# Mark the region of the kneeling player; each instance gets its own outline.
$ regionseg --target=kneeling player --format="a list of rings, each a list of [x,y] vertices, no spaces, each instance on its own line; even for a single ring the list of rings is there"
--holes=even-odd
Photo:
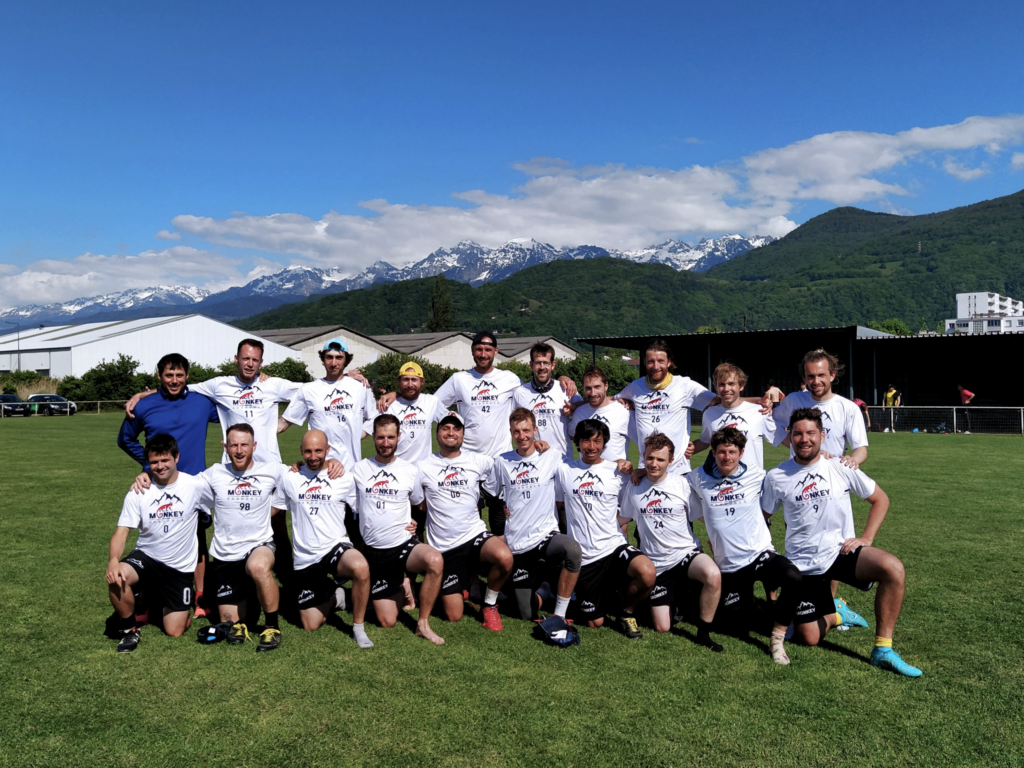
[[[711,455],[715,462],[709,470],[702,467],[688,476],[694,492],[691,520],[704,519],[715,561],[722,574],[722,607],[730,624],[744,631],[749,626],[753,600],[753,584],[760,579],[767,593],[781,585],[783,594],[775,601],[770,649],[772,660],[779,664],[789,664],[784,645],[786,630],[792,621],[801,592],[801,574],[794,564],[776,552],[761,507],[761,488],[765,473],[757,463],[747,464],[741,461],[748,440],[738,428],[727,426],[710,435]]]
[[[150,465],[153,482],[143,494],[128,491],[109,549],[110,557],[106,573],[109,597],[117,616],[117,628],[121,634],[117,652],[133,652],[140,642],[140,631],[136,625],[133,587],[137,585],[152,596],[160,593],[164,605],[163,624],[165,632],[172,637],[180,637],[190,626],[189,608],[191,603],[194,572],[198,558],[197,525],[200,507],[209,507],[212,500],[203,479],[177,471],[178,447],[173,437],[158,433],[148,440],[145,447],[146,462]],[[136,547],[126,558],[121,558],[131,528],[140,529]]]
[[[803,573],[803,595],[796,612],[796,637],[809,645],[817,645],[830,629],[844,620],[831,593],[830,582],[836,579],[866,591],[878,581],[875,603],[876,641],[870,660],[873,665],[907,676],[919,677],[922,671],[903,661],[892,647],[893,632],[903,601],[905,586],[905,570],[898,557],[871,546],[888,511],[889,500],[884,491],[863,472],[845,465],[838,459],[823,459],[820,454],[823,436],[822,413],[816,408],[803,408],[793,411],[790,420],[790,436],[794,457],[766,473],[761,506],[768,515],[782,508],[786,527],[786,554]],[[871,503],[862,537],[847,538],[843,531],[853,529],[851,491]]]
[[[349,474],[331,481],[325,463],[330,447],[325,433],[315,429],[307,431],[302,440],[301,449],[304,463],[298,473],[287,472],[274,498],[274,511],[287,509],[291,512],[294,541],[293,566],[301,620],[304,629],[311,631],[321,627],[333,611],[345,609],[345,594],[341,584],[348,579],[352,580],[353,637],[361,648],[374,647],[365,631],[364,622],[369,593],[369,566],[364,556],[354,548],[345,528],[346,501],[354,501],[354,482]]]
[[[401,423],[390,413],[375,417],[373,424],[373,437],[376,456],[357,463],[351,473],[355,481],[355,512],[358,517],[360,532],[366,545],[366,558],[370,566],[371,596],[377,617],[383,627],[388,628],[396,624],[399,613],[399,601],[405,602],[403,582],[406,573],[425,575],[420,592],[420,608],[416,634],[439,646],[445,641],[430,628],[429,618],[439,592],[443,570],[443,558],[437,550],[421,542],[409,529],[412,522],[410,504],[418,504],[423,500],[421,488],[416,483],[417,467],[395,456]]]
[[[631,518],[636,522],[642,550],[654,564],[657,576],[649,600],[655,629],[660,632],[668,632],[673,624],[672,610],[677,591],[682,593],[687,579],[701,584],[699,619],[697,625],[697,642],[715,652],[721,652],[724,648],[710,637],[710,627],[714,619],[721,592],[721,574],[713,559],[703,553],[689,521],[691,490],[686,477],[668,472],[675,459],[675,446],[667,436],[661,433],[654,433],[646,438],[644,444],[644,459],[646,474],[637,485],[624,485],[620,501],[620,524],[626,525]]]
[[[629,638],[638,639],[643,636],[633,615],[636,605],[647,597],[655,583],[656,571],[650,559],[626,541],[624,526],[620,526],[617,515],[620,491],[630,481],[625,473],[632,469],[627,462],[613,462],[602,459],[602,454],[610,434],[607,424],[595,419],[586,419],[577,424],[574,438],[579,448],[581,459],[562,464],[557,475],[558,487],[557,492],[564,504],[569,536],[581,544],[582,564],[576,588],[578,610],[589,627],[601,627],[605,621],[601,598],[613,591],[622,589],[623,614],[619,621],[620,630]]]
[[[536,619],[540,598],[535,591],[544,580],[545,571],[559,569],[556,590],[555,614],[564,618],[579,575],[582,556],[580,545],[572,538],[559,532],[555,506],[555,477],[563,457],[553,450],[541,451],[536,447],[537,428],[534,415],[525,408],[515,408],[509,419],[515,450],[503,454],[496,459],[490,476],[483,489],[494,496],[503,495],[508,516],[505,528],[505,541],[513,556],[512,582],[521,617],[526,620]]]
[[[426,526],[428,541],[444,555],[444,572],[441,590],[443,611],[447,620],[454,622],[461,620],[464,610],[463,594],[477,578],[479,563],[490,564],[482,614],[484,628],[498,632],[503,628],[497,605],[498,594],[510,574],[513,557],[503,539],[488,532],[479,514],[480,482],[491,474],[494,462],[490,456],[462,450],[465,423],[459,414],[450,411],[437,424],[437,437],[439,452],[420,462],[417,483],[423,492],[427,513]]]

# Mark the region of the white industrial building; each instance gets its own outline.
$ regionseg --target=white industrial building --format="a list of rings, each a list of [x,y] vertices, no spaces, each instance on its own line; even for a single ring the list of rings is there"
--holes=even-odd
[[[946,333],[966,335],[1024,332],[1024,302],[991,292],[956,293],[957,318],[946,319]]]
[[[247,337],[260,338],[254,334],[200,315],[184,315],[167,317],[22,329],[0,336],[0,373],[16,370],[33,370],[52,377],[80,376],[100,363],[115,361],[120,353],[140,362],[139,371],[155,371],[157,362],[163,355],[173,352],[182,354],[193,363],[214,367],[235,356],[238,343]],[[265,344],[264,363],[271,363],[297,357],[294,349],[262,338]]]
[[[257,330],[252,332],[256,336],[286,346],[299,353],[311,376],[318,376],[324,373],[319,354],[326,342],[334,338],[341,338],[347,343],[354,367],[366,366],[376,361],[380,356],[397,351],[370,337],[343,326],[318,326],[298,328]]]

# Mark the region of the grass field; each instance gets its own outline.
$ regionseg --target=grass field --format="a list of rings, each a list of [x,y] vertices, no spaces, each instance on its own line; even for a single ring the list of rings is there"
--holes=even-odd
[[[0,647],[0,765],[79,766],[467,765],[915,766],[1024,764],[1024,561],[1023,445],[1020,437],[874,435],[867,469],[889,493],[894,503],[876,544],[901,556],[908,570],[908,594],[894,644],[905,659],[925,670],[921,680],[907,680],[868,666],[873,637],[871,629],[836,633],[819,649],[790,645],[791,667],[773,666],[763,638],[723,639],[725,654],[713,655],[691,643],[689,624],[673,634],[630,641],[610,629],[582,630],[582,645],[568,650],[549,648],[530,636],[531,624],[506,618],[504,633],[487,633],[471,614],[458,625],[433,624],[448,643],[438,649],[414,637],[409,627],[367,628],[377,647],[361,652],[347,633],[348,623],[308,634],[285,622],[281,649],[257,656],[253,645],[200,647],[193,632],[174,640],[147,626],[135,654],[119,655],[101,632],[110,610],[103,577],[108,541],[136,466],[116,448],[117,415],[81,415],[71,419],[13,419],[0,422],[0,600],[4,618]],[[844,588],[852,606],[873,621],[870,596]],[[300,430],[281,436],[285,456],[296,456]],[[781,451],[768,450],[769,465],[783,459]],[[867,506],[855,506],[860,530]]]

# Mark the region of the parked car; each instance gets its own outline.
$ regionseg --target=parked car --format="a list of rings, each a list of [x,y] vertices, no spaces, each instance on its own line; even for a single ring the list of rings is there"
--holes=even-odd
[[[55,394],[34,394],[27,398],[33,413],[49,416],[52,415],[74,415],[77,411],[77,405],[73,402],[69,401],[62,397]]]
[[[0,412],[2,412],[2,417],[7,417],[20,416],[29,417],[32,413],[30,405],[22,400],[17,395],[9,394],[0,394]]]

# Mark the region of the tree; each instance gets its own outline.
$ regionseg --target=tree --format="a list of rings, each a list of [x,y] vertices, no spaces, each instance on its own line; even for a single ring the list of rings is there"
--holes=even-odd
[[[432,394],[456,371],[427,361],[423,358],[399,353],[390,353],[380,357],[377,361],[367,366],[363,367],[362,372],[373,384],[375,393],[397,391],[398,381],[398,371],[403,364],[410,361],[415,362],[421,366],[425,379],[423,391],[428,394]]]
[[[281,378],[289,381],[301,383],[313,381],[313,377],[309,373],[305,363],[289,357],[284,361],[276,363],[269,363],[262,366],[261,371],[266,373],[270,376]]]
[[[116,401],[130,399],[135,393],[158,386],[157,378],[150,374],[142,374],[136,373],[139,363],[131,357],[119,354],[116,360],[102,363],[87,371],[80,378],[72,376],[65,377],[58,388],[57,394],[74,401]]]
[[[716,325],[702,325],[697,328],[696,333],[699,334],[720,333],[722,332],[722,328]]]
[[[608,395],[613,395],[621,391],[627,385],[639,377],[638,369],[617,357],[609,357],[605,359],[599,355],[595,365],[605,373],[608,383]],[[591,355],[581,354],[570,360],[558,360],[554,375],[558,376],[565,375],[571,377],[582,395],[583,390],[583,373],[594,364]]]
[[[451,296],[444,273],[437,275],[433,281],[428,308],[427,330],[431,332],[444,332],[454,330],[454,313]]]
[[[908,324],[898,318],[890,318],[880,323],[876,322],[869,322],[867,327],[877,330],[896,335],[908,336],[914,334]]]

